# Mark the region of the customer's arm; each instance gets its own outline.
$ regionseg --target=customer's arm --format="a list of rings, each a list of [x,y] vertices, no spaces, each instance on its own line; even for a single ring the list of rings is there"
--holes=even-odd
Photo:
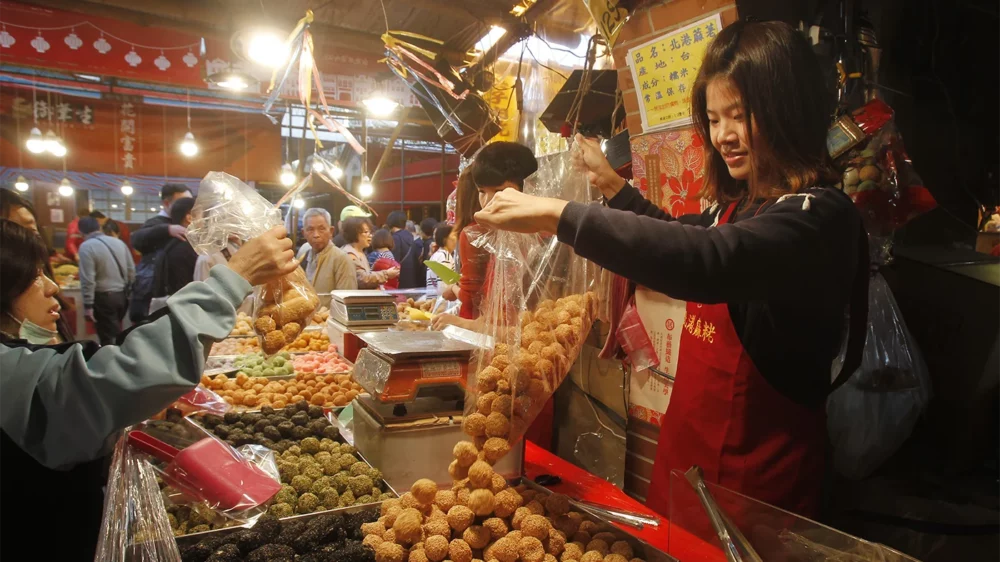
[[[127,265],[127,272],[128,278],[127,280],[130,285],[135,282],[136,274],[135,264],[131,252],[126,245],[124,251],[125,260]]]
[[[79,263],[79,268],[78,273],[80,280],[84,309],[93,309],[96,287],[96,269],[94,251],[93,246],[81,246],[78,253]]]

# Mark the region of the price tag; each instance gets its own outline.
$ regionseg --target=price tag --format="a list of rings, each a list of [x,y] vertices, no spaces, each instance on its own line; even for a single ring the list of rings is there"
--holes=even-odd
[[[607,41],[609,49],[614,47],[621,29],[628,18],[629,13],[627,9],[620,7],[617,0],[584,0],[601,33]]]

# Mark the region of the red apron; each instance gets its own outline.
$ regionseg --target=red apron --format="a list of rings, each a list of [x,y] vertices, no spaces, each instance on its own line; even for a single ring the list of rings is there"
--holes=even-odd
[[[745,495],[802,515],[814,515],[818,508],[825,463],[825,411],[823,407],[809,409],[794,402],[777,391],[760,374],[743,346],[731,321],[728,305],[687,303],[685,321],[680,340],[676,377],[667,412],[663,415],[647,506],[669,517],[670,501],[670,471],[685,471],[695,464],[703,468],[705,479]],[[733,204],[720,219],[719,224],[727,223],[736,208]]]

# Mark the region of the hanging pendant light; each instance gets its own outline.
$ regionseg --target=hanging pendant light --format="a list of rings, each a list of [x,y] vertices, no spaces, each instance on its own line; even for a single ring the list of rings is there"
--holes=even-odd
[[[195,140],[193,133],[189,131],[185,135],[183,140],[180,145],[180,150],[183,155],[187,157],[194,157],[198,152],[199,148]]]
[[[120,189],[122,194],[127,197],[132,195],[134,191],[133,187],[130,184],[129,180],[126,178],[123,183]]]
[[[295,197],[292,202],[293,207],[297,209],[301,209],[305,207],[305,201],[299,197]]]
[[[64,177],[61,182],[58,191],[59,195],[63,197],[69,197],[73,195],[75,191],[75,189],[67,178]]]
[[[340,180],[344,174],[343,170],[335,164],[330,167],[329,173],[331,177],[336,180]]]
[[[44,138],[44,150],[57,157],[62,157],[66,155],[67,149],[55,132],[49,129]]]
[[[358,192],[361,197],[366,199],[372,196],[374,192],[374,187],[369,177],[370,176],[364,176],[360,185],[359,184]]]
[[[286,187],[290,187],[295,184],[297,178],[290,165],[286,163],[282,166],[280,175],[279,179],[281,184]]]
[[[28,181],[23,175],[19,175],[16,180],[15,185],[16,190],[23,192],[27,191],[30,187]]]
[[[46,150],[46,146],[45,141],[39,128],[37,127],[33,127],[26,142],[26,147],[28,151],[34,154],[40,154]]]

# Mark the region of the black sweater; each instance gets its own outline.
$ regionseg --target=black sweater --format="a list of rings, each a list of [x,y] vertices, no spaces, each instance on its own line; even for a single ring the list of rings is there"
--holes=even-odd
[[[742,343],[759,371],[777,390],[798,403],[811,407],[821,406],[830,387],[832,361],[840,352],[844,334],[846,313],[859,260],[858,245],[862,232],[860,216],[849,198],[834,188],[818,188],[805,191],[810,197],[792,196],[781,202],[761,200],[740,208],[731,223],[710,228],[725,209],[712,208],[699,215],[687,215],[674,219],[646,199],[633,187],[627,186],[608,202],[608,207],[570,202],[560,217],[557,236],[584,257],[639,284],[678,299],[708,304],[727,303],[732,321]]]

